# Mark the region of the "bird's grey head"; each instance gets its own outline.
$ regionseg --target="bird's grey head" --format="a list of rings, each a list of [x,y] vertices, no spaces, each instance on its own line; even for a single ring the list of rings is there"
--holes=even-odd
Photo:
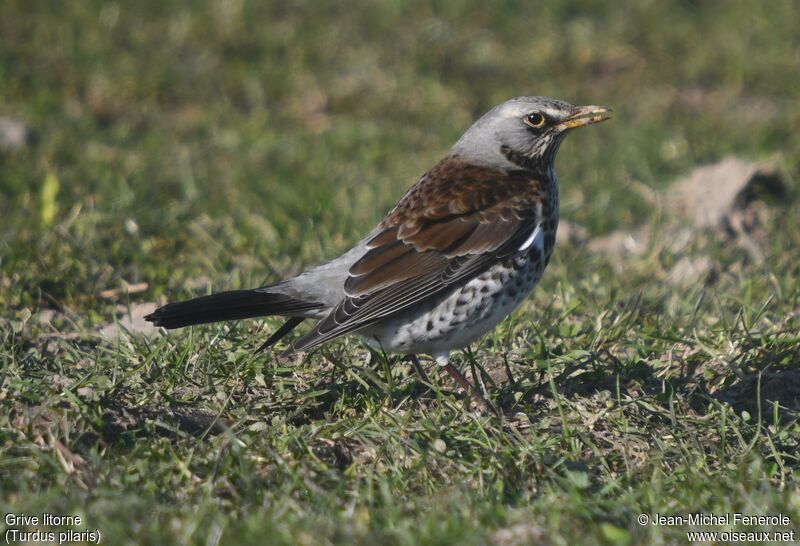
[[[493,108],[472,125],[452,148],[451,154],[460,156],[468,160],[499,168],[546,168],[551,167],[561,141],[571,129],[605,120],[610,117],[610,109],[598,106],[575,106],[566,102],[546,97],[516,97]]]

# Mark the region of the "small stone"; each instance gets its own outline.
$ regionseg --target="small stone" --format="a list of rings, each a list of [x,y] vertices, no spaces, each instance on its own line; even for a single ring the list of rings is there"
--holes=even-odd
[[[21,121],[5,117],[0,117],[0,151],[8,152],[12,152],[24,147],[28,139],[28,127]]]

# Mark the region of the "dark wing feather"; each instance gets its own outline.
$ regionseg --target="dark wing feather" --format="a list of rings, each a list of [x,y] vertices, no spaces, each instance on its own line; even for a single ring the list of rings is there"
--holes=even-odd
[[[345,287],[346,297],[307,334],[295,343],[293,350],[304,350],[338,336],[366,327],[477,276],[505,257],[514,254],[550,210],[546,210],[548,185],[526,171],[505,172],[469,164],[456,157],[449,157],[432,169],[406,194],[381,223],[382,230],[368,243],[368,251],[351,268]]]

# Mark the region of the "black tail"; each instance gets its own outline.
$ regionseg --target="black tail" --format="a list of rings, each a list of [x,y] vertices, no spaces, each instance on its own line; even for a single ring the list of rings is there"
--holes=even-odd
[[[157,309],[144,318],[155,325],[169,329],[205,323],[234,320],[273,315],[296,315],[325,306],[320,303],[307,301],[276,293],[264,292],[257,290],[241,290],[218,293],[181,302],[171,303]]]

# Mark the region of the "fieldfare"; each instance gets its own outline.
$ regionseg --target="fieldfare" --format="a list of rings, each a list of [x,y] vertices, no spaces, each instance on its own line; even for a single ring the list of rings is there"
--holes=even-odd
[[[388,351],[409,354],[417,366],[416,354],[427,353],[483,405],[485,400],[450,361],[450,352],[468,345],[496,325],[521,303],[540,279],[553,251],[559,216],[559,198],[554,166],[555,154],[569,130],[609,119],[610,109],[598,106],[577,106],[547,97],[518,97],[496,106],[474,123],[455,144],[448,154],[416,182],[373,230],[353,248],[337,258],[293,278],[255,289],[224,292],[163,306],[145,318],[167,329],[203,323],[276,315],[289,318],[261,347],[270,347],[308,317],[317,321],[310,331],[292,343],[284,354],[304,351],[344,334],[357,333],[372,345]]]

